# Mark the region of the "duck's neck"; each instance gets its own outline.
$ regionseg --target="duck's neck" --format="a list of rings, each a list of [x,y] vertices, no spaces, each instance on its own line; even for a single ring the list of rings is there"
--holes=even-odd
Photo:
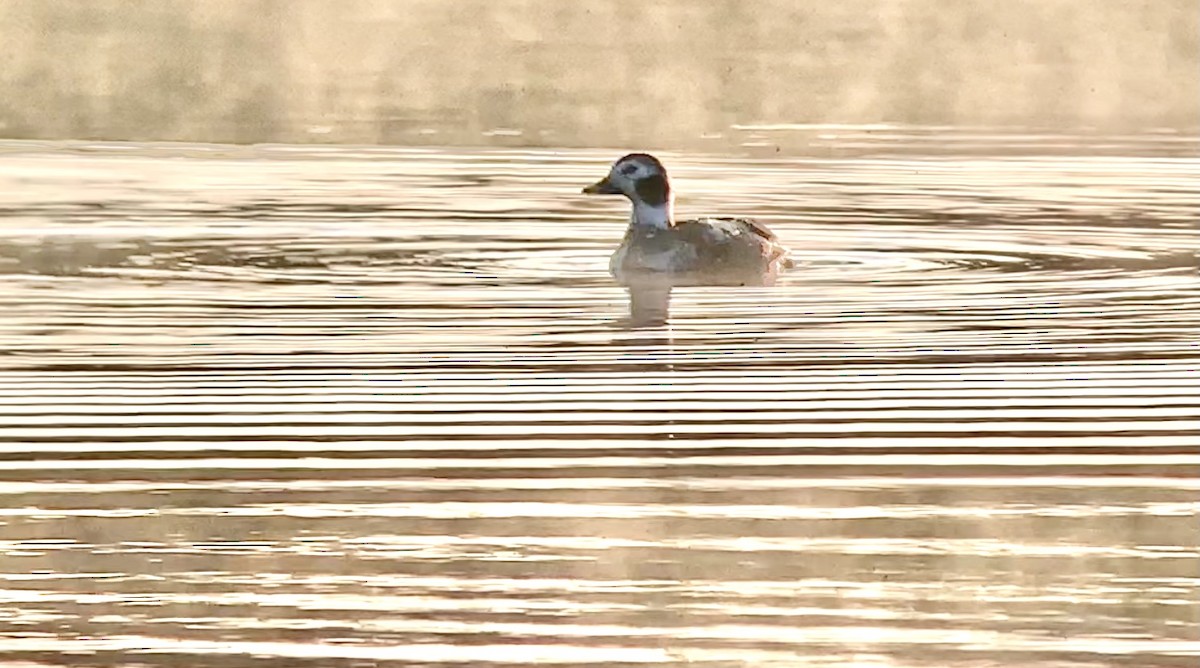
[[[668,229],[674,225],[673,210],[673,201],[669,198],[658,204],[651,204],[638,200],[634,200],[630,224],[634,229],[647,232],[654,232]]]
[[[658,172],[635,182],[634,193],[629,195],[633,205],[631,220],[631,229],[652,233],[668,229],[674,225],[673,216],[673,195],[665,173]]]

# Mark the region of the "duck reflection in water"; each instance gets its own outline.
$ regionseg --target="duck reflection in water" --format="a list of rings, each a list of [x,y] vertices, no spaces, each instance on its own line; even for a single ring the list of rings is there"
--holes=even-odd
[[[749,218],[703,218],[678,221],[673,216],[674,197],[666,169],[656,157],[642,153],[632,153],[617,160],[603,179],[583,189],[586,194],[623,195],[633,204],[630,221],[621,243],[610,259],[610,273],[629,290],[631,323],[635,327],[662,325],[668,320],[671,289],[677,286],[760,286],[772,284],[781,271],[794,266],[787,249],[765,225]]]

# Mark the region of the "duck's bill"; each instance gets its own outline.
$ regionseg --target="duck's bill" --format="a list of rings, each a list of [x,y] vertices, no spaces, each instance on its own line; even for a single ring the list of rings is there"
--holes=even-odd
[[[621,194],[621,192],[607,177],[595,183],[583,188],[582,192],[586,194]]]

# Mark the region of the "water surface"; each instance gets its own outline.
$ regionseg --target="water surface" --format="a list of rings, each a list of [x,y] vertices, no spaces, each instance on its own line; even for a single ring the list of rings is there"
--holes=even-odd
[[[681,214],[757,215],[794,248],[800,265],[772,288],[688,287],[673,290],[665,324],[640,321],[605,268],[626,216],[622,203],[578,195],[618,152],[11,143],[0,147],[0,507],[0,656],[34,665],[393,665],[1192,666],[1200,655],[1200,380],[1200,325],[1195,142],[1169,138],[947,137],[926,142],[859,134],[799,158],[746,146],[746,158],[662,154],[674,173]]]

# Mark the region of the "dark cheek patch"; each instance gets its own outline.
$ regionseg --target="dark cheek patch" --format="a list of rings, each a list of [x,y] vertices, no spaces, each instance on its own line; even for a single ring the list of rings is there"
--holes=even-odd
[[[635,189],[640,199],[647,204],[654,206],[659,206],[666,203],[668,190],[668,186],[665,178],[661,175],[657,174],[638,180],[635,185]]]

